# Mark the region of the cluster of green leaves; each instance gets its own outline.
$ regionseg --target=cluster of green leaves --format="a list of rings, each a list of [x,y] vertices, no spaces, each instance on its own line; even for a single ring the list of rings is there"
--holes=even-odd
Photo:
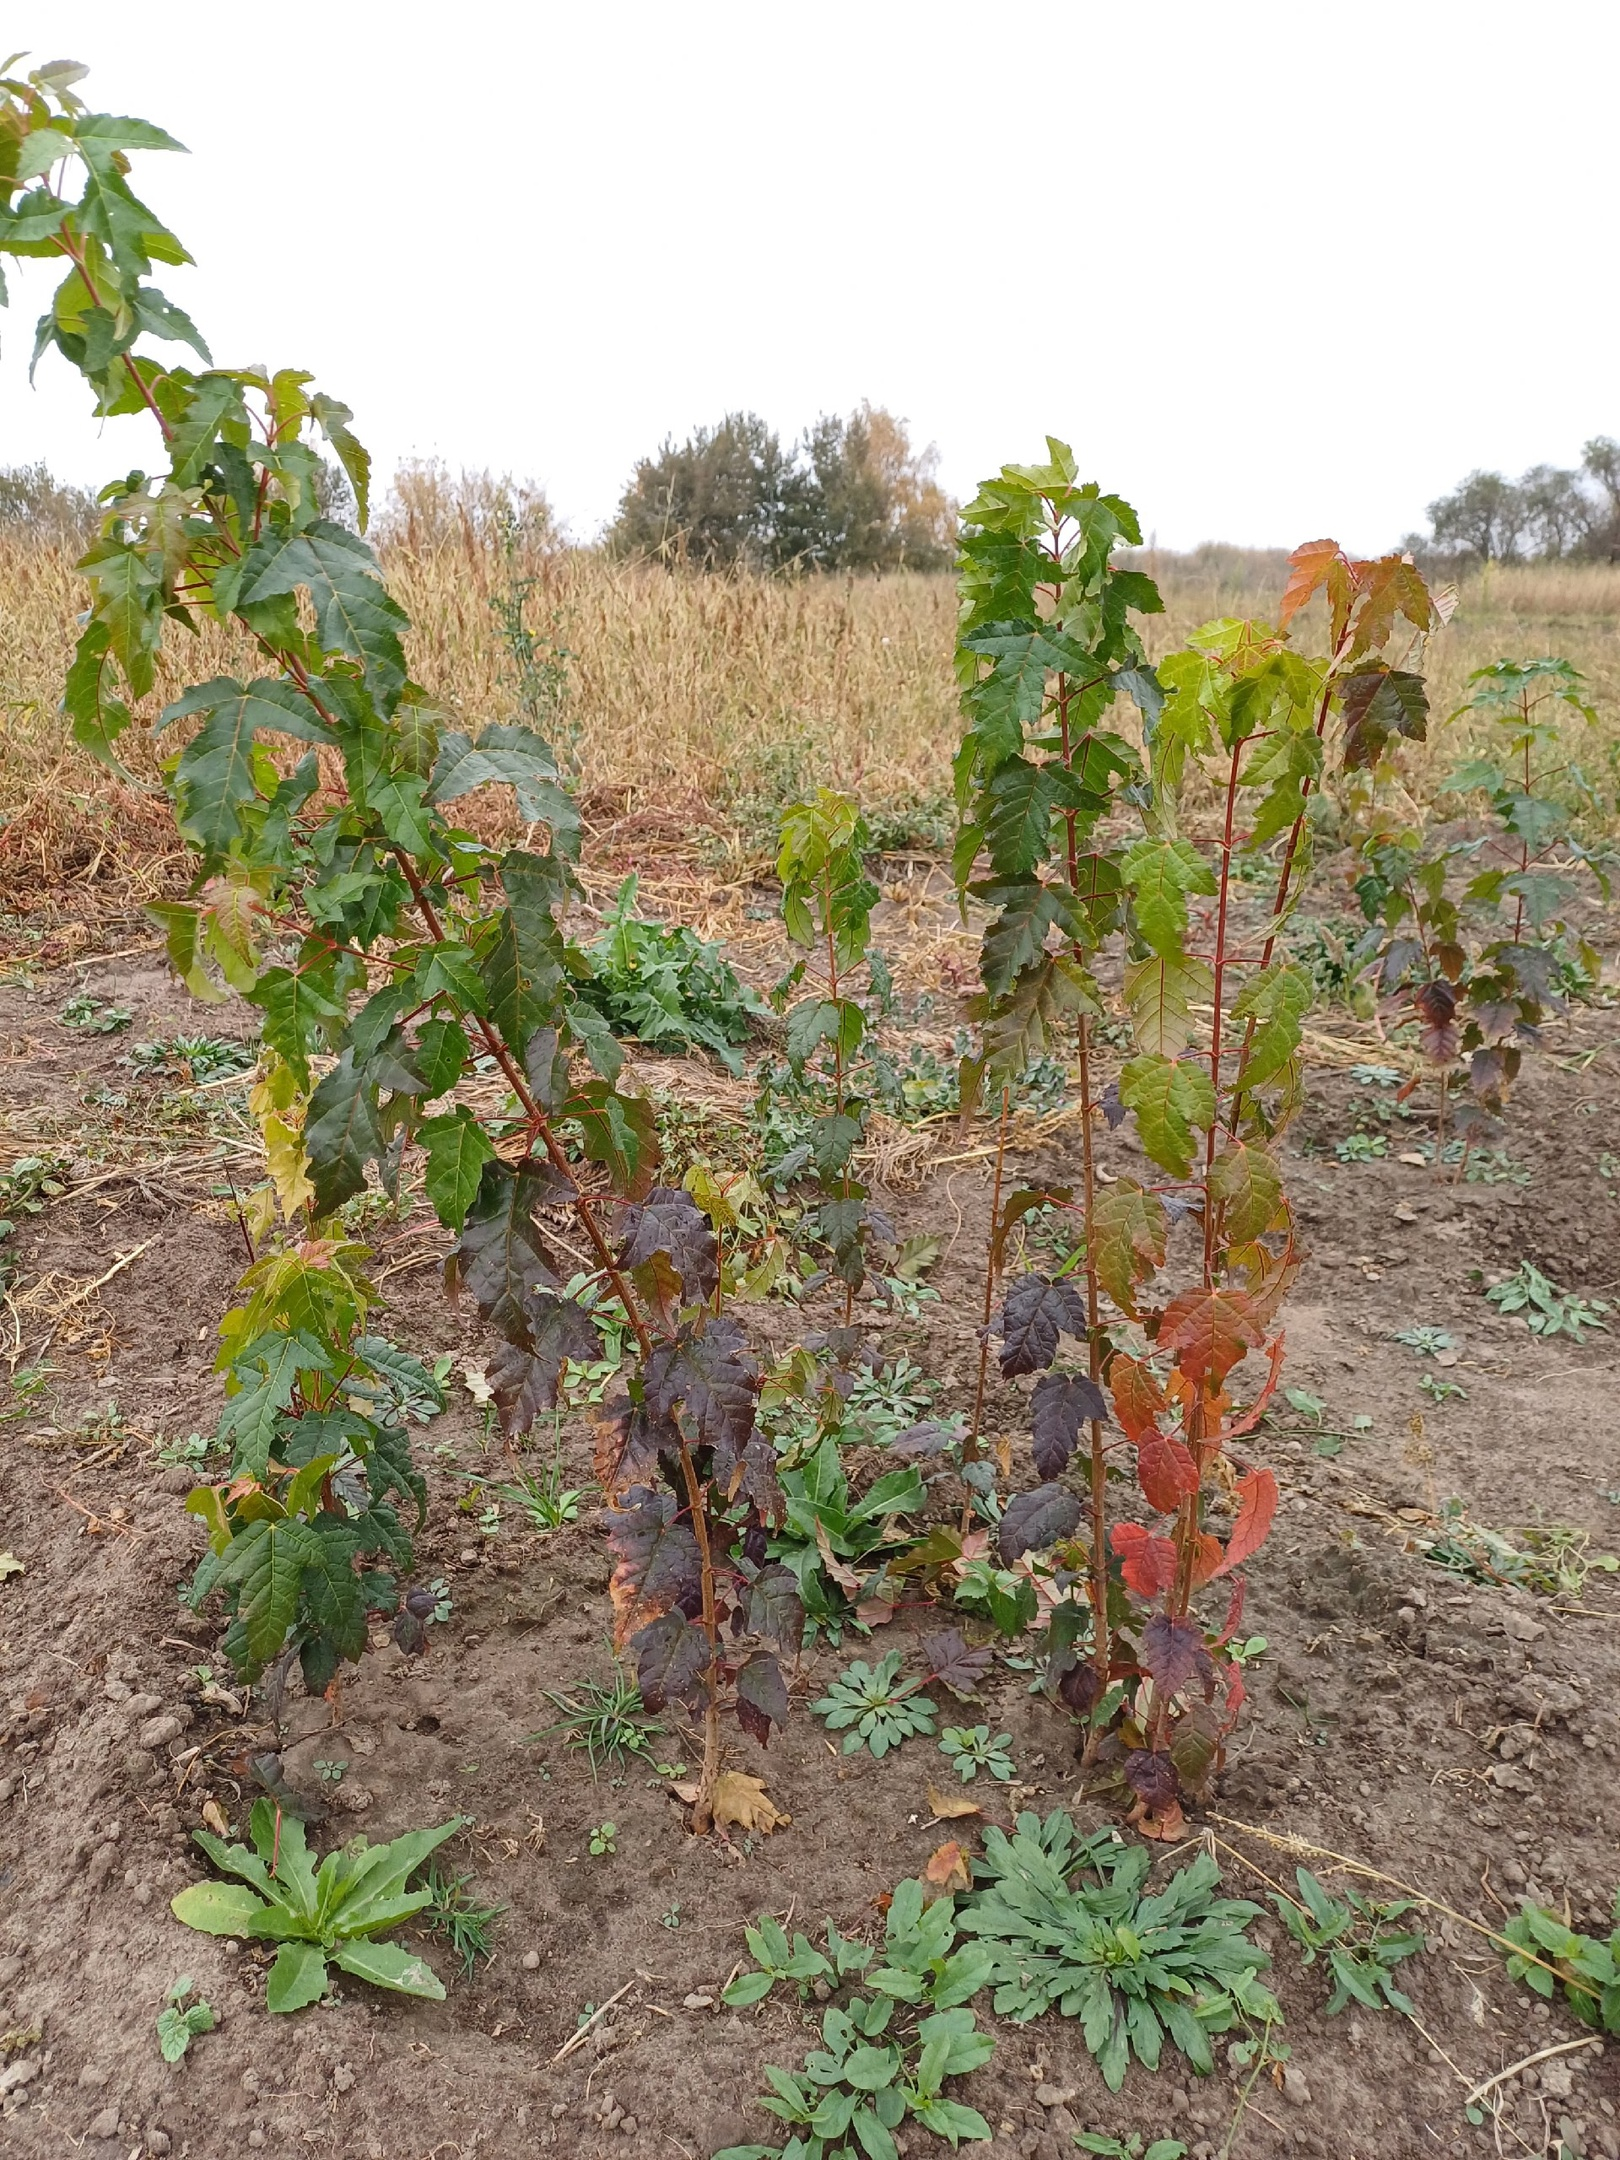
[[[309,1852],[303,1823],[266,1797],[255,1801],[250,1820],[252,1849],[199,1830],[192,1835],[218,1868],[238,1882],[209,1880],[192,1885],[171,1900],[171,1910],[184,1924],[211,1934],[280,1944],[268,1978],[266,2004],[271,2012],[292,2012],[319,2000],[328,1988],[327,1965],[390,1991],[431,2000],[443,2000],[444,1988],[422,1958],[375,1939],[432,1904],[430,1888],[406,1889],[409,1878],[467,1819],[459,1817],[434,1830],[410,1833],[375,1847],[360,1836],[316,1863]]]
[[[594,1008],[615,1035],[633,1037],[656,1047],[703,1048],[717,1057],[733,1075],[743,1070],[740,1046],[748,1041],[753,1020],[769,1011],[761,997],[739,981],[717,944],[700,939],[691,929],[642,920],[636,912],[638,879],[633,873],[623,881],[600,934],[582,954],[570,950],[570,970],[583,1000]]]
[[[216,1441],[230,1453],[224,1482],[193,1489],[186,1506],[207,1524],[211,1543],[187,1594],[194,1607],[218,1589],[232,1617],[222,1645],[243,1678],[257,1679],[288,1645],[296,1645],[309,1691],[324,1691],[342,1659],[357,1660],[366,1646],[369,1615],[399,1610],[399,1581],[412,1567],[412,1542],[395,1502],[409,1504],[419,1528],[426,1509],[426,1484],[412,1459],[408,1423],[443,1411],[444,1396],[434,1372],[383,1338],[365,1331],[373,1293],[360,1270],[364,1249],[332,1239],[305,1243],[259,1259],[242,1279],[243,1302],[225,1316],[217,1368],[226,1374],[227,1400]]]
[[[1157,2069],[1167,2037],[1200,2075],[1215,2067],[1209,2038],[1245,2022],[1280,2023],[1279,2006],[1258,1977],[1269,1961],[1245,1932],[1262,1908],[1218,1895],[1219,1869],[1207,1852],[1176,1873],[1160,1892],[1143,1894],[1151,1856],[1106,1830],[1081,1838],[1067,1814],[1057,1810],[1043,1821],[1031,1812],[1019,1815],[1012,1837],[992,1826],[987,1832],[983,1858],[974,1862],[975,1890],[958,1906],[958,1925],[991,1951],[995,2012],[1024,2023],[1052,2009],[1080,2019],[1083,2036],[1110,2091],[1118,2091],[1133,2054],[1148,2069]]]
[[[0,1173],[0,1245],[14,1236],[18,1219],[43,1213],[52,1201],[67,1191],[67,1161],[57,1157],[26,1155],[18,1158]],[[12,1256],[0,1256],[0,1286],[10,1279],[16,1264]]]
[[[914,1464],[877,1478],[860,1500],[852,1498],[837,1436],[828,1435],[800,1467],[779,1472],[784,1516],[767,1543],[768,1557],[793,1573],[809,1628],[838,1640],[857,1603],[882,1595],[886,1565],[915,1541],[915,1533],[901,1526],[903,1519],[921,1513],[926,1499],[922,1478]]]
[[[1423,1932],[1393,1925],[1413,1907],[1411,1900],[1371,1901],[1349,1886],[1341,1898],[1332,1896],[1307,1868],[1296,1868],[1298,1900],[1276,1893],[1272,1901],[1307,1965],[1322,1957],[1333,1983],[1325,2014],[1335,2016],[1353,2002],[1374,2010],[1388,2007],[1412,2015],[1413,2005],[1393,1981],[1394,1967],[1427,1947]]]
[[[1448,838],[1385,822],[1374,827],[1362,843],[1363,870],[1355,885],[1369,926],[1362,953],[1375,957],[1380,991],[1411,1005],[1425,1057],[1446,1077],[1465,1059],[1471,1098],[1458,1106],[1461,1129],[1479,1128],[1498,1113],[1547,1012],[1561,1009],[1569,991],[1583,992],[1601,975],[1601,960],[1566,918],[1578,871],[1588,872],[1607,901],[1613,850],[1587,848],[1575,829],[1575,806],[1597,807],[1591,788],[1564,750],[1558,717],[1573,714],[1589,725],[1597,720],[1579,673],[1564,659],[1548,657],[1524,662],[1498,661],[1469,676],[1471,695],[1451,719],[1472,719],[1501,735],[1500,751],[1469,759],[1441,788],[1485,802],[1494,828],[1483,838]]]
[[[180,2061],[186,2054],[193,2039],[215,2028],[216,2018],[211,2006],[203,1999],[189,1976],[180,1976],[170,1988],[156,2019],[156,2028],[160,2052],[164,2061],[172,2064]],[[197,2000],[187,2002],[195,1992]]]
[[[430,1931],[443,1937],[461,1963],[463,1977],[470,1980],[475,1974],[480,1957],[488,1964],[494,1957],[493,1936],[506,1907],[480,1904],[466,1889],[473,1878],[470,1873],[451,1875],[442,1872],[436,1862],[429,1865],[422,1880],[429,1899],[422,1909],[423,1921]]]
[[[548,1698],[561,1714],[557,1720],[529,1736],[531,1744],[561,1733],[567,1745],[585,1752],[595,1781],[605,1767],[620,1780],[632,1757],[652,1763],[657,1756],[653,1738],[666,1728],[647,1711],[635,1679],[616,1662],[606,1683],[589,1678],[572,1691],[547,1690]]]
[[[991,1658],[987,1648],[970,1648],[958,1630],[949,1629],[923,1637],[922,1648],[928,1668],[921,1676],[902,1682],[903,1652],[889,1651],[873,1666],[855,1659],[810,1708],[834,1731],[844,1732],[843,1753],[850,1754],[865,1749],[878,1759],[913,1735],[933,1735],[936,1707],[919,1691],[937,1680],[962,1699],[972,1699]]]
[[[940,1750],[951,1760],[961,1782],[971,1782],[982,1768],[997,1782],[1010,1782],[1016,1774],[1016,1767],[1008,1751],[1011,1735],[1006,1732],[992,1735],[989,1725],[982,1724],[972,1727],[946,1727],[940,1738]]]
[[[1504,1314],[1520,1314],[1531,1332],[1545,1336],[1564,1334],[1578,1344],[1584,1342],[1587,1330],[1606,1328],[1610,1305],[1602,1299],[1585,1299],[1576,1294],[1560,1291],[1541,1271],[1525,1260],[1509,1279],[1486,1290],[1486,1300]]]
[[[1570,2009],[1587,2026],[1620,2036],[1620,1896],[1617,1892],[1613,1914],[1615,1928],[1606,1941],[1575,1930],[1548,1910],[1525,1901],[1520,1913],[1507,1922],[1502,1933],[1515,1948],[1508,1958],[1508,1973],[1548,2001],[1561,1991]]]
[[[966,509],[958,664],[967,724],[956,768],[963,823],[954,866],[959,884],[991,911],[980,956],[986,1075],[1001,1084],[1076,1026],[1085,1130],[1083,1191],[1014,1191],[991,1226],[990,1281],[1003,1267],[1014,1225],[1048,1206],[1073,1211],[1078,1227],[1065,1265],[1013,1279],[996,1322],[1003,1378],[1039,1374],[1029,1404],[1039,1485],[1007,1503],[997,1540],[1004,1564],[1057,1545],[1085,1589],[1054,1617],[1050,1678],[1076,1712],[1107,1732],[1102,1758],[1147,1814],[1166,1818],[1209,1774],[1244,1693],[1225,1630],[1207,1630],[1190,1615],[1195,1591],[1238,1566],[1263,1542],[1278,1504],[1274,1477],[1227,1454],[1274,1387],[1281,1345],[1271,1326],[1298,1266],[1275,1141],[1302,1101],[1301,1035],[1314,984],[1279,948],[1310,863],[1311,812],[1335,721],[1348,767],[1367,766],[1393,736],[1421,734],[1428,711],[1421,678],[1380,657],[1399,617],[1421,635],[1435,618],[1420,577],[1404,557],[1356,562],[1330,541],[1296,550],[1278,624],[1218,620],[1151,670],[1128,617],[1160,606],[1151,581],[1110,561],[1116,545],[1139,540],[1130,506],[1078,481],[1071,453],[1053,441],[1047,465],[1005,468]],[[1106,1101],[1090,1083],[1090,1031],[1104,1011],[1093,960],[1117,936],[1134,1050]],[[1161,1183],[1094,1180],[1089,1120],[1130,1118]],[[1143,1499],[1170,1524],[1108,1523],[1106,1423],[1122,1428]],[[1190,1287],[1154,1295],[1174,1224],[1189,1216],[1203,1228],[1201,1262]],[[1193,780],[1213,782],[1223,817],[1213,846],[1183,830],[1182,800]],[[1233,880],[1276,883],[1269,920],[1239,940],[1229,904]],[[1331,650],[1310,659],[1292,650],[1290,624],[1317,594],[1325,597]],[[1229,1376],[1253,1352],[1268,1356],[1271,1374],[1246,1417],[1233,1413]],[[1205,1524],[1206,1493],[1236,1492],[1235,1522],[1224,1545]],[[1138,707],[1143,750],[1104,723],[1121,692]],[[1090,1515],[1061,1481],[1088,1433]],[[1081,1346],[1080,1370],[1058,1363],[1064,1336]]]
[[[966,2005],[990,1978],[990,1958],[978,1944],[958,1944],[954,1901],[948,1895],[928,1901],[923,1883],[911,1879],[899,1884],[890,1903],[882,1952],[842,1936],[828,1920],[825,1956],[800,1932],[790,1941],[777,1923],[764,1916],[745,1935],[758,1967],[737,1977],[724,1993],[734,2008],[758,2002],[782,1981],[794,1983],[802,1998],[816,1982],[838,1990],[858,1977],[871,1992],[828,2007],[822,2019],[821,2043],[797,2074],[766,2065],[773,2092],[758,2103],[796,2133],[781,2147],[753,2145],[725,2148],[718,2160],[898,2160],[894,2132],[910,2117],[952,2145],[991,2137],[990,2125],[976,2109],[945,2096],[944,2082],[982,2067],[995,2048]]]

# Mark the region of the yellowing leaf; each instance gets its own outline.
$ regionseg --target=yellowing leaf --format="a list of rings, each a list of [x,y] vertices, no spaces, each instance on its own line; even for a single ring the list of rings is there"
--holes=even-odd
[[[25,1572],[24,1563],[18,1561],[10,1551],[0,1552],[0,1580]]]
[[[767,1834],[791,1822],[791,1816],[779,1810],[769,1796],[761,1779],[737,1772],[722,1772],[716,1781],[712,1802],[714,1826],[721,1829],[731,1826]]]
[[[205,1823],[216,1836],[223,1838],[228,1837],[230,1827],[227,1817],[216,1799],[210,1797],[203,1802],[201,1812]]]
[[[933,1816],[944,1821],[982,1815],[983,1809],[965,1790],[942,1791],[930,1782],[927,1787],[929,1807]]]
[[[942,1845],[932,1854],[923,1871],[923,1880],[934,1887],[939,1894],[949,1894],[969,1889],[971,1879],[967,1858],[958,1842],[952,1841]]]

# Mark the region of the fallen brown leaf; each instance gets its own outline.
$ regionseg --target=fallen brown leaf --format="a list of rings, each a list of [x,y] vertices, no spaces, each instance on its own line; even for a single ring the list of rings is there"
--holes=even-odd
[[[933,1816],[942,1819],[955,1819],[983,1814],[982,1807],[963,1789],[942,1791],[930,1782],[927,1787],[929,1805]]]
[[[216,1799],[210,1797],[203,1802],[201,1810],[203,1819],[208,1828],[217,1836],[223,1838],[229,1835],[229,1822],[223,1810]]]
[[[952,1841],[942,1845],[932,1854],[923,1871],[923,1879],[942,1894],[968,1890],[971,1880],[966,1856],[959,1843]]]
[[[713,1818],[717,1829],[733,1825],[746,1830],[767,1834],[791,1822],[791,1817],[778,1809],[767,1793],[762,1780],[738,1772],[723,1772],[716,1781],[713,1797]]]

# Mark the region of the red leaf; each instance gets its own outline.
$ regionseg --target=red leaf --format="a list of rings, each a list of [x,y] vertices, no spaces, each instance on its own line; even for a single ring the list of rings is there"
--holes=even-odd
[[[1160,1347],[1174,1349],[1180,1369],[1199,1385],[1211,1375],[1218,1385],[1251,1348],[1260,1346],[1262,1334],[1251,1311],[1249,1298],[1243,1293],[1198,1288],[1180,1293],[1164,1310],[1157,1339]]]
[[[1269,1469],[1259,1468],[1240,1481],[1237,1490],[1239,1504],[1233,1530],[1220,1565],[1214,1572],[1224,1573],[1241,1564],[1259,1548],[1270,1531],[1279,1503],[1279,1492],[1275,1476]]]
[[[1263,1347],[1271,1363],[1267,1378],[1259,1394],[1242,1415],[1231,1423],[1223,1427],[1219,1437],[1223,1440],[1247,1434],[1257,1426],[1269,1405],[1279,1384],[1284,1352],[1284,1334],[1280,1333]]]
[[[1134,1443],[1152,1429],[1158,1416],[1167,1406],[1165,1395],[1150,1369],[1136,1359],[1122,1353],[1115,1356],[1110,1364],[1108,1378],[1120,1425]]]
[[[1290,572],[1279,608],[1279,621],[1285,627],[1326,580],[1334,563],[1342,558],[1342,550],[1337,542],[1325,539],[1302,544],[1289,555]]]
[[[1182,1500],[1198,1490],[1200,1476],[1189,1451],[1180,1439],[1151,1431],[1142,1436],[1138,1444],[1138,1479],[1142,1492],[1154,1508],[1164,1514],[1176,1514]]]
[[[1110,1539],[1112,1548],[1122,1561],[1122,1573],[1127,1586],[1139,1596],[1153,1597],[1171,1588],[1175,1582],[1178,1564],[1177,1547],[1171,1539],[1153,1535],[1138,1525],[1122,1522],[1112,1529]]]
[[[1216,1576],[1222,1569],[1224,1557],[1219,1540],[1207,1532],[1200,1532],[1197,1539],[1191,1580],[1193,1589],[1201,1587]]]

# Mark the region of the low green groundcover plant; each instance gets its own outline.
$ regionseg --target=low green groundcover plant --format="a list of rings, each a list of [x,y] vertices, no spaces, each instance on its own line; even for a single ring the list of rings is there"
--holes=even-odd
[[[702,939],[686,926],[667,927],[636,914],[637,876],[624,879],[600,935],[583,954],[570,951],[570,972],[576,976],[580,998],[599,1013],[613,1033],[671,1049],[702,1048],[714,1054],[733,1074],[742,1074],[740,1046],[748,1040],[752,1017],[768,1012],[760,996],[742,983],[722,956],[722,946]]]
[[[250,1822],[253,1851],[197,1830],[192,1835],[217,1867],[240,1882],[205,1881],[188,1887],[171,1901],[171,1910],[184,1924],[214,1935],[275,1941],[281,1944],[267,1981],[267,2009],[287,2013],[317,2002],[327,1992],[327,1960],[344,1972],[394,1992],[442,2001],[445,1989],[422,1957],[375,1939],[433,1902],[431,1888],[405,1889],[406,1882],[434,1850],[464,1826],[467,1818],[457,1817],[436,1829],[410,1833],[375,1847],[359,1836],[315,1865],[302,1823],[263,1797],[253,1807]]]
[[[1133,2054],[1147,2069],[1157,2069],[1167,2036],[1201,2075],[1214,2070],[1210,2038],[1246,2021],[1267,2025],[1281,2023],[1280,2007],[1258,1976],[1270,1961],[1245,1933],[1262,1908],[1218,1895],[1219,1869],[1206,1852],[1177,1872],[1160,1892],[1143,1895],[1151,1855],[1106,1830],[1082,1838],[1061,1809],[1042,1820],[1030,1811],[1019,1815],[1012,1838],[994,1826],[987,1831],[984,1859],[974,1862],[975,1889],[960,1905],[957,1924],[992,1951],[995,2012],[1022,2024],[1052,2009],[1080,2018],[1083,2036],[1110,2091],[1119,2090]]]
[[[873,1667],[862,1660],[854,1660],[811,1707],[833,1731],[844,1731],[843,1753],[855,1753],[864,1747],[878,1759],[915,1734],[933,1734],[936,1714],[932,1703],[918,1692],[925,1682],[920,1680],[899,1684],[902,1654],[892,1650]]]
[[[1606,1941],[1577,1931],[1543,1907],[1526,1902],[1519,1914],[1505,1924],[1502,1935],[1517,1948],[1508,1958],[1509,1974],[1549,2001],[1561,1989],[1571,2010],[1585,2025],[1620,2036],[1620,1895],[1617,1891],[1613,1909],[1614,1928]]]
[[[1389,2007],[1411,2016],[1414,2005],[1393,1981],[1393,1967],[1427,1947],[1424,1934],[1393,1925],[1413,1907],[1410,1899],[1374,1903],[1348,1887],[1340,1899],[1330,1894],[1310,1870],[1297,1868],[1298,1900],[1275,1894],[1272,1901],[1307,1965],[1322,1957],[1333,1983],[1324,2014],[1336,2016],[1353,2002],[1374,2010]]]
[[[166,2063],[178,2063],[185,2055],[194,2037],[215,2029],[216,2019],[212,2007],[197,1993],[195,2001],[187,2001],[196,1991],[190,1976],[180,1976],[170,1988],[156,2019],[156,2028],[160,2052]]]

